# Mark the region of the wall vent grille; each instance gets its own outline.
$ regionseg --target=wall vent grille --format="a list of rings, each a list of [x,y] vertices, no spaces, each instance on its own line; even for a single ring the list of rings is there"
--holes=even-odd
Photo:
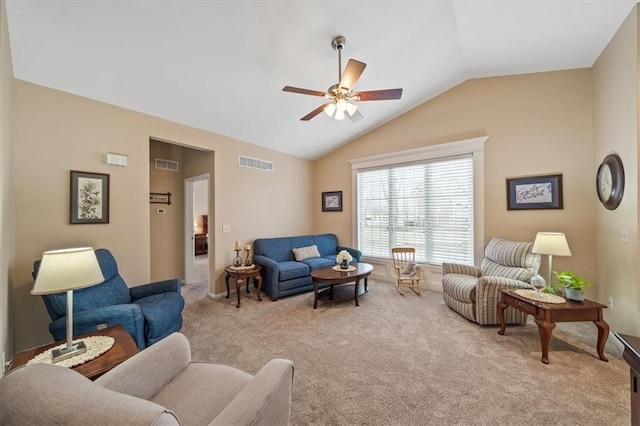
[[[273,163],[268,161],[262,160],[240,155],[239,158],[239,166],[257,169],[260,170],[272,172],[273,170]]]
[[[179,163],[178,161],[155,158],[155,167],[156,169],[160,169],[172,171],[176,171],[175,172],[179,171]]]

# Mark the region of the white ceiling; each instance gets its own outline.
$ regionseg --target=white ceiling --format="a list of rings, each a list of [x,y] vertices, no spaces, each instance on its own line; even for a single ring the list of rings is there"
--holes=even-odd
[[[470,78],[591,67],[633,7],[637,0],[369,1],[219,1],[139,0],[135,1],[49,0],[6,0],[15,78],[24,80],[178,122],[304,158],[315,159]],[[348,39],[343,54],[343,68],[350,57],[368,64],[354,91],[361,91],[403,87],[403,99],[358,103],[365,120],[358,122],[336,121],[323,114],[306,123],[299,119],[324,102],[322,98],[281,92],[285,85],[324,91],[338,80],[337,54],[331,47],[331,39],[340,34]]]

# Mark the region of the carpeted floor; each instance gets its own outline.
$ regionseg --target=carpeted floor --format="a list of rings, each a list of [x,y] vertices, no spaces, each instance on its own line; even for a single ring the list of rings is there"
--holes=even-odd
[[[489,424],[530,425],[538,424],[583,425],[625,425],[630,423],[629,370],[617,347],[610,341],[606,348],[608,363],[599,360],[595,349],[598,329],[591,323],[559,323],[553,332],[548,365],[542,364],[537,326],[531,322],[525,326],[508,326],[504,336],[497,335],[498,327],[481,327],[464,319],[444,305],[441,294],[428,291],[421,297],[410,293],[400,297],[392,284],[370,281],[369,293],[363,296],[358,308],[351,302],[319,304],[317,311],[312,309],[313,293],[308,293],[272,301],[264,295],[262,303],[255,300],[255,288],[249,296],[243,293],[242,307],[236,310],[234,298],[215,300],[205,297],[185,307],[183,332],[191,342],[194,361],[216,362],[231,365],[254,374],[271,358],[288,358],[295,362],[291,425],[394,425]]]

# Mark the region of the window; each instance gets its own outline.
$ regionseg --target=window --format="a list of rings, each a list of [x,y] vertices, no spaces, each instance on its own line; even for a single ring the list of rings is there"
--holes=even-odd
[[[479,207],[474,205],[474,192],[482,193],[482,182],[474,182],[474,176],[482,176],[474,167],[481,163],[482,153],[477,156],[469,149],[432,153],[429,148],[419,150],[421,155],[411,152],[395,154],[396,158],[356,160],[352,162],[356,187],[356,227],[358,246],[364,256],[389,258],[391,248],[397,246],[415,246],[417,261],[438,265],[447,262],[474,264],[474,242],[479,240],[475,223],[482,223],[474,212]]]

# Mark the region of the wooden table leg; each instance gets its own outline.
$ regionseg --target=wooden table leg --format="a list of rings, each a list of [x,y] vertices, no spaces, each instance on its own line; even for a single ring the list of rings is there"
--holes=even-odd
[[[355,284],[355,303],[357,307],[359,306],[358,291],[360,279],[356,279]]]
[[[365,293],[368,292],[368,277],[365,277],[364,280],[364,287]]]
[[[502,297],[500,301],[498,304],[497,308],[497,312],[500,323],[500,329],[497,334],[504,335],[506,327],[505,314],[505,310],[508,306],[503,302]]]
[[[598,329],[598,333],[597,350],[600,360],[608,362],[608,360],[604,354],[604,350],[606,342],[610,329],[608,324],[603,320],[598,321],[594,321],[594,323]]]
[[[242,279],[238,279],[237,278],[236,283],[237,302],[236,308],[240,308],[241,302],[241,284],[243,280]]]
[[[226,298],[229,298],[230,296],[230,292],[229,281],[230,275],[231,274],[227,273],[225,275],[225,280],[227,292]]]
[[[314,286],[314,302],[313,309],[315,309],[317,308],[318,296],[318,282],[314,280],[313,282]]]
[[[262,278],[261,274],[256,277],[254,277],[254,283],[257,279],[258,283],[257,298],[258,301],[262,301],[261,296]]]
[[[540,337],[542,352],[542,357],[541,361],[545,364],[549,364],[548,356],[551,336],[552,332],[556,325],[555,323],[543,321],[544,320],[535,319],[535,321],[538,326]]]
[[[246,280],[246,293],[249,294],[250,294],[249,283],[249,277],[246,277],[245,282]]]

